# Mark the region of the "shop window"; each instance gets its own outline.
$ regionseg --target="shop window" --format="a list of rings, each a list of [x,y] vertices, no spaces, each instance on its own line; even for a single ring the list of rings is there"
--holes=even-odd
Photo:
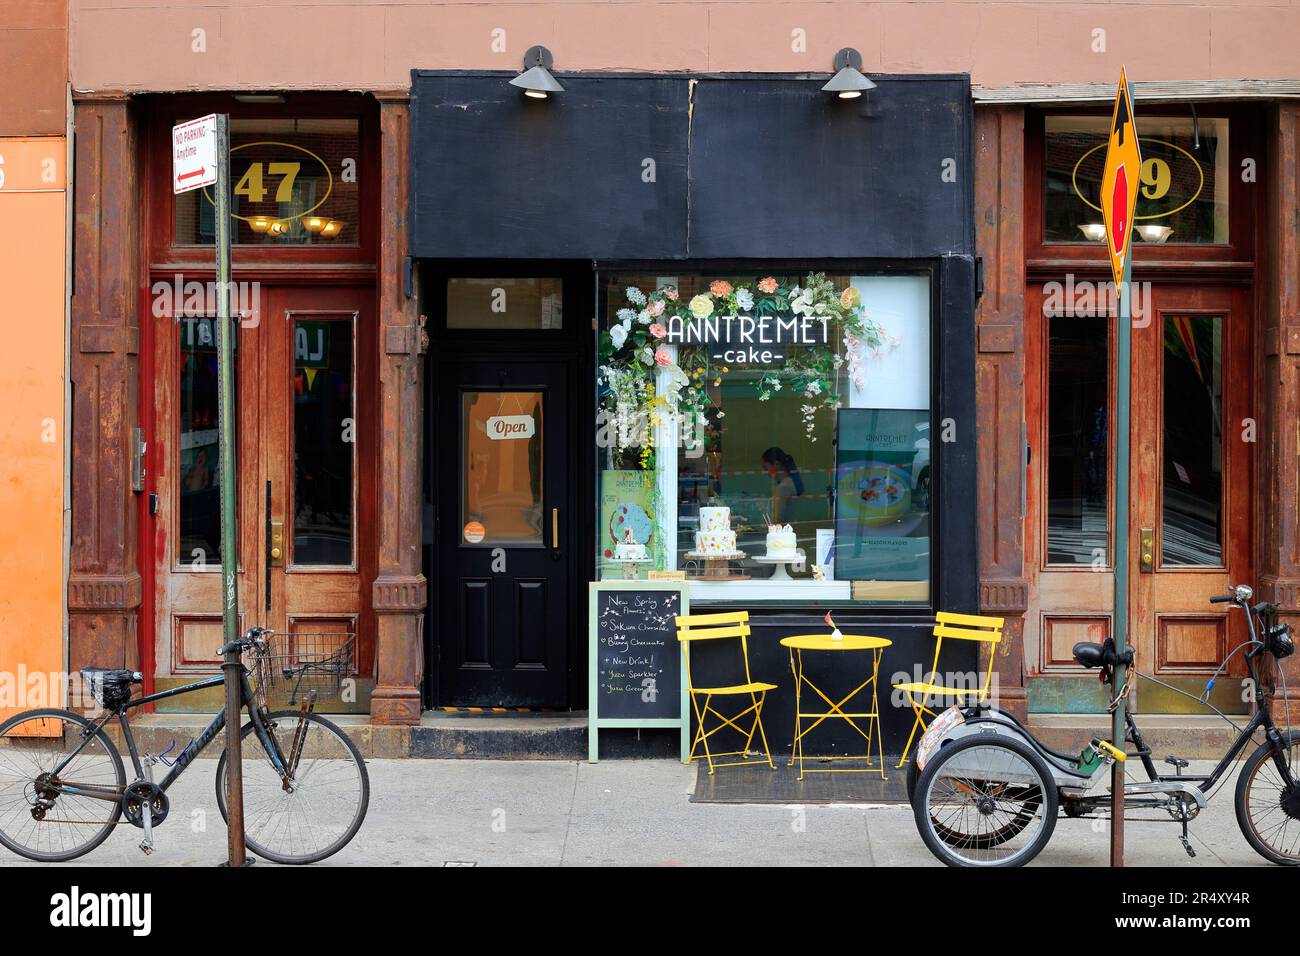
[[[1179,316],[1166,317],[1164,325],[1163,376],[1162,495],[1161,566],[1224,566],[1223,517],[1224,452],[1223,429],[1223,319],[1219,316]]]
[[[351,566],[354,562],[353,537],[355,419],[354,388],[354,316],[317,316],[294,319],[294,373],[292,387],[294,455],[294,483],[293,564],[300,566]]]
[[[452,329],[558,330],[563,328],[562,281],[558,278],[450,278],[447,283],[447,328]]]
[[[359,170],[361,155],[358,120],[345,118],[255,119],[230,119],[230,159],[232,242],[245,246],[357,245],[360,209]],[[212,245],[215,240],[215,207],[211,187],[175,196],[173,241],[178,245]]]
[[[743,274],[604,273],[600,277],[599,369],[597,562],[601,579],[645,576],[649,570],[683,573],[692,583],[692,602],[927,605],[931,574],[930,281],[926,275],[864,275],[757,271]]]
[[[1058,565],[1096,566],[1099,562],[1109,566],[1109,437],[1109,360],[1108,319],[1104,316],[1056,315],[1047,320],[1048,355],[1046,480],[1047,484],[1047,564]]]
[[[179,527],[178,558],[181,566],[191,569],[216,568],[222,563],[220,515],[218,416],[218,393],[216,320],[210,317],[185,317],[178,320],[180,361],[179,366]],[[236,405],[235,423],[238,424],[238,399],[240,390],[236,387],[234,398]],[[238,382],[238,355],[236,350],[235,378]]]
[[[1195,123],[1190,115],[1178,117],[1139,116],[1137,122],[1143,162],[1134,219],[1139,242],[1178,244],[1226,244],[1229,240],[1229,126],[1227,118],[1203,118]],[[1106,242],[1099,197],[1105,158],[1109,117],[1049,116],[1045,119],[1044,156],[1044,242],[1051,243]]]

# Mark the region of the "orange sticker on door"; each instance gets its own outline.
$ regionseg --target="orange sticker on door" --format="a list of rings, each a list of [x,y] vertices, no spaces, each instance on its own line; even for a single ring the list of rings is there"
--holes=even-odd
[[[485,538],[485,528],[483,524],[477,521],[472,521],[465,524],[463,531],[463,536],[465,541],[472,544],[480,543]]]

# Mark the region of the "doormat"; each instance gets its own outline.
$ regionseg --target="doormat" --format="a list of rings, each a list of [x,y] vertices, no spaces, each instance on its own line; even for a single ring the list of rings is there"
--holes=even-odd
[[[690,799],[692,803],[749,804],[836,804],[843,803],[906,804],[906,767],[895,769],[896,759],[886,759],[885,780],[877,773],[810,773],[814,761],[805,760],[806,770],[803,781],[798,780],[798,768],[787,766],[788,757],[774,757],[775,771],[758,761],[752,766],[718,767],[710,777],[706,761],[698,761],[696,787]]]

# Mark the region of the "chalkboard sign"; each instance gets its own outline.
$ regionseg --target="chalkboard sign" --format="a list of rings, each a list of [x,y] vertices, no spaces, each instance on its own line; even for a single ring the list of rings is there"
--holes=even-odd
[[[675,727],[681,729],[681,757],[686,758],[689,724],[681,650],[677,637],[675,617],[689,613],[688,585],[681,582],[619,581],[590,584],[589,628],[590,632],[589,737],[589,760],[598,760],[598,737],[600,728]]]

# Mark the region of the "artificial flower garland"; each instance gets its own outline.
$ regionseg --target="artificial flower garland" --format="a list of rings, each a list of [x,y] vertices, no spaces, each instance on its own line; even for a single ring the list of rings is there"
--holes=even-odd
[[[628,305],[617,311],[614,324],[599,335],[601,402],[615,448],[640,447],[640,467],[653,469],[653,433],[666,413],[678,415],[678,422],[704,422],[711,405],[717,418],[725,415],[708,396],[708,383],[719,384],[727,366],[712,371],[705,346],[678,344],[675,356],[667,341],[670,325],[675,319],[688,329],[714,315],[761,317],[783,315],[829,319],[844,347],[851,382],[859,388],[863,385],[862,350],[876,356],[899,345],[880,324],[867,317],[858,290],[850,285],[840,290],[822,273],[811,273],[802,284],[781,284],[771,275],[758,280],[752,287],[717,278],[707,290],[684,302],[676,286],[666,285],[648,293],[633,285],[624,290]],[[784,367],[763,372],[756,385],[760,402],[786,389],[802,397],[801,410],[808,439],[815,443],[815,414],[821,408],[838,408],[837,377],[846,360],[839,352],[804,347],[787,349]],[[665,372],[659,391],[655,385],[656,373]]]

